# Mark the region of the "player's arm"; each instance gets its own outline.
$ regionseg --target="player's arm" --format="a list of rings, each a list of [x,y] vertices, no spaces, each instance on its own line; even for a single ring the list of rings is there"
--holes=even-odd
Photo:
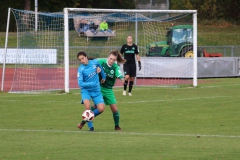
[[[120,52],[122,56],[124,53],[124,44],[121,48]]]
[[[115,76],[121,80],[122,82],[123,84],[125,80],[120,68],[116,63],[115,74]]]
[[[139,53],[138,47],[136,45],[136,51],[135,52],[136,58],[138,62],[139,72],[141,69],[141,63]]]
[[[101,70],[100,73],[102,78],[101,83],[104,83],[106,79],[106,75],[102,67],[98,61],[97,62],[97,68],[98,66]]]
[[[136,54],[136,58],[138,62],[140,61],[140,57],[139,54]]]
[[[103,62],[103,59],[97,59],[97,60],[100,64],[101,66]],[[99,74],[101,72],[101,68],[99,67],[97,67],[97,73]]]

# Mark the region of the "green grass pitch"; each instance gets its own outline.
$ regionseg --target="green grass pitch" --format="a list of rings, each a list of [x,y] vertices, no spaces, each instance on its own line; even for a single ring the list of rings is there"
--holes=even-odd
[[[175,160],[238,160],[240,156],[240,129],[239,125],[240,109],[240,78],[217,78],[215,79],[203,79],[199,80],[199,84],[197,88],[185,87],[174,88],[152,87],[144,87],[134,86],[132,96],[122,96],[122,88],[114,88],[121,117],[120,124],[123,130],[119,132],[114,130],[112,115],[107,105],[105,112],[94,120],[95,132],[90,134],[86,125],[82,130],[77,129],[77,125],[80,121],[84,107],[80,103],[81,97],[78,90],[71,90],[69,94],[52,93],[44,94],[20,94],[0,93],[0,160],[31,160],[36,159],[43,160],[47,159],[52,160],[76,160],[81,159],[96,160],[121,160],[125,159],[130,160]]]

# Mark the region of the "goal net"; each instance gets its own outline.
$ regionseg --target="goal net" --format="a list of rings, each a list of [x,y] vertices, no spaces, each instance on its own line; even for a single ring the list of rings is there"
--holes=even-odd
[[[194,67],[194,61],[195,57],[186,58],[180,51],[179,46],[170,47],[174,42],[174,38],[170,39],[168,36],[174,33],[169,31],[173,26],[195,26],[196,20],[194,21],[195,10],[177,11],[179,10],[120,10],[94,9],[65,8],[63,12],[54,13],[36,12],[22,10],[12,9],[17,23],[17,35],[18,45],[16,50],[12,51],[8,49],[7,56],[12,52],[12,58],[7,59],[6,64],[15,65],[12,84],[10,92],[45,92],[56,90],[65,90],[67,93],[71,89],[79,88],[77,82],[77,70],[79,63],[76,56],[79,51],[85,51],[89,57],[96,58],[107,58],[108,54],[113,50],[120,50],[122,45],[126,43],[126,39],[128,35],[132,35],[134,43],[138,45],[142,66],[142,70],[137,72],[135,85],[144,86],[161,86],[165,87],[172,86],[189,86],[196,85],[196,81]],[[191,38],[192,50],[197,46],[196,42],[190,28],[181,28],[190,33],[186,34]],[[99,28],[101,21],[107,21],[109,30],[102,32]],[[117,80],[116,86],[122,86],[121,82]],[[190,43],[186,39],[181,43]],[[177,40],[184,37],[177,37]]]

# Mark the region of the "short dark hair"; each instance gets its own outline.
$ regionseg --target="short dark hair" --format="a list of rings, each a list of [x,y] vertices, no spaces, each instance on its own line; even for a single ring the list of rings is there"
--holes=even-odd
[[[92,60],[96,58],[91,57],[88,57],[86,53],[87,52],[81,51],[77,54],[77,60],[80,55],[81,55],[85,57],[87,57],[88,60]]]
[[[87,55],[84,51],[80,51],[77,55],[77,59],[80,55],[87,57]]]

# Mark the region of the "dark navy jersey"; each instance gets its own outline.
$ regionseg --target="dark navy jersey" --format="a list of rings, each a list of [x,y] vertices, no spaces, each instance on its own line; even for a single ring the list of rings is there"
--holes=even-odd
[[[135,55],[140,53],[139,52],[137,45],[133,44],[132,46],[128,46],[127,44],[124,44],[121,49],[120,51],[122,55],[123,53],[124,57],[125,61],[126,59],[126,63],[135,63]]]

